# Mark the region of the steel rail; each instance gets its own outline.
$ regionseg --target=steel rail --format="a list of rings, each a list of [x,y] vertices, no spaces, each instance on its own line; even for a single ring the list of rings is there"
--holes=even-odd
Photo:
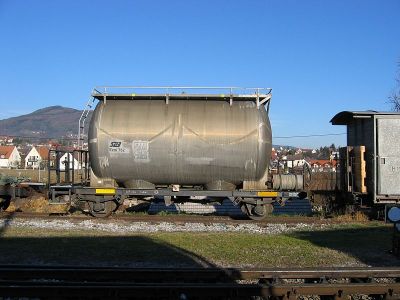
[[[153,279],[159,277],[168,279],[179,277],[186,278],[190,277],[197,278],[228,278],[232,280],[273,279],[299,279],[328,278],[334,279],[341,278],[398,278],[400,281],[400,268],[392,267],[370,268],[311,268],[285,269],[287,268],[255,269],[217,268],[123,268],[101,267],[77,267],[43,266],[9,265],[0,265],[0,279],[14,279],[36,277],[41,276],[42,278],[47,277],[56,276],[61,279],[77,278],[78,280],[82,277],[87,278],[116,278],[142,279],[148,277]]]
[[[161,285],[143,285],[121,286],[108,285],[96,286],[89,285],[85,286],[64,286],[60,285],[46,286],[27,286],[25,287],[15,286],[5,289],[0,286],[0,295],[6,295],[9,297],[17,297],[21,295],[25,297],[48,297],[60,299],[65,298],[69,299],[78,297],[80,299],[90,298],[91,299],[113,299],[128,298],[139,299],[143,298],[148,299],[191,299],[193,296],[196,299],[208,299],[217,297],[221,298],[240,299],[254,295],[259,295],[263,293],[263,288],[255,285],[246,285],[240,286],[231,284],[219,285],[191,285],[184,286],[178,285],[162,286]]]
[[[137,297],[156,298],[162,294],[167,299],[183,299],[178,295],[183,295],[187,298],[194,297],[198,298],[221,297],[238,298],[251,296],[272,297],[280,297],[280,299],[295,299],[299,296],[308,295],[330,296],[339,299],[350,294],[381,295],[385,299],[400,299],[400,268],[355,268],[283,269],[185,268],[169,268],[165,269],[155,268],[95,268],[48,266],[0,265],[0,295],[10,297],[92,297],[108,298],[129,297]]]
[[[183,299],[173,296],[183,295],[187,298],[194,297],[203,299],[204,298],[219,296],[227,297],[231,298],[231,296],[241,297],[245,296],[278,297],[282,299],[296,299],[300,296],[308,295],[333,296],[337,299],[345,299],[344,296],[353,294],[380,295],[384,296],[384,299],[399,299],[400,293],[400,284],[365,284],[361,283],[351,284],[298,284],[294,285],[288,284],[272,285],[250,284],[237,284],[233,283],[227,284],[159,284],[161,283],[119,285],[111,283],[105,284],[97,284],[89,283],[69,285],[65,285],[61,283],[36,283],[29,285],[23,285],[13,284],[5,287],[0,285],[0,294],[9,297],[15,297],[19,296],[30,297],[54,296],[70,298],[71,297],[92,297],[97,296],[110,298],[111,296],[120,297],[133,297],[159,298],[160,296],[164,299]]]

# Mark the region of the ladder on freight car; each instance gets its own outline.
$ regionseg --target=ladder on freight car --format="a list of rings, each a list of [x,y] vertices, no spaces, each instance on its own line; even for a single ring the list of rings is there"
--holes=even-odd
[[[85,142],[84,144],[85,136],[84,138],[85,132],[85,126],[86,120],[97,98],[93,97],[90,99],[89,99],[86,105],[84,110],[82,112],[81,116],[79,120],[78,137],[78,149],[81,150],[86,150],[88,149],[84,149]]]
[[[49,195],[49,204],[56,204],[71,201],[72,192],[72,188],[77,185],[80,186],[86,186],[90,184],[89,152],[86,150],[74,150],[50,149],[48,156],[48,177],[47,184]],[[63,198],[61,198],[67,196],[68,201]],[[65,160],[62,160],[63,156]]]

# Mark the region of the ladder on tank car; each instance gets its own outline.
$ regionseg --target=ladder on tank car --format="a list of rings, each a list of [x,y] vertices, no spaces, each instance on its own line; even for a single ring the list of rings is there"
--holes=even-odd
[[[88,150],[84,148],[85,133],[85,126],[86,120],[93,107],[96,100],[96,98],[95,97],[91,97],[88,101],[83,111],[79,120],[78,134],[78,138],[77,145],[79,150]]]

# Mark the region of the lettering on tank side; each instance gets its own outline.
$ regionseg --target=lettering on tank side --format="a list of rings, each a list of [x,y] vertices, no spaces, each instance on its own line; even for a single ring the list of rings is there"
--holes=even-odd
[[[130,148],[127,144],[127,143],[122,140],[112,139],[114,140],[110,140],[108,146],[108,150],[111,156],[112,156],[115,154],[129,154],[130,152]]]
[[[149,147],[149,141],[135,140],[133,141],[132,142],[132,149],[134,161],[143,163],[148,162],[150,162]]]
[[[400,173],[400,166],[391,166],[391,171],[393,174],[396,173]]]

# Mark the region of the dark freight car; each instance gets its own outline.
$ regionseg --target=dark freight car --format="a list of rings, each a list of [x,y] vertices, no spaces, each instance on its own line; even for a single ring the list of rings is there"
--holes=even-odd
[[[347,147],[341,148],[340,153],[340,181],[339,186],[341,191],[349,194],[364,204],[396,204],[400,199],[400,149],[399,145],[400,137],[400,114],[392,112],[360,111],[343,111],[334,116],[331,121],[333,125],[347,125]]]

